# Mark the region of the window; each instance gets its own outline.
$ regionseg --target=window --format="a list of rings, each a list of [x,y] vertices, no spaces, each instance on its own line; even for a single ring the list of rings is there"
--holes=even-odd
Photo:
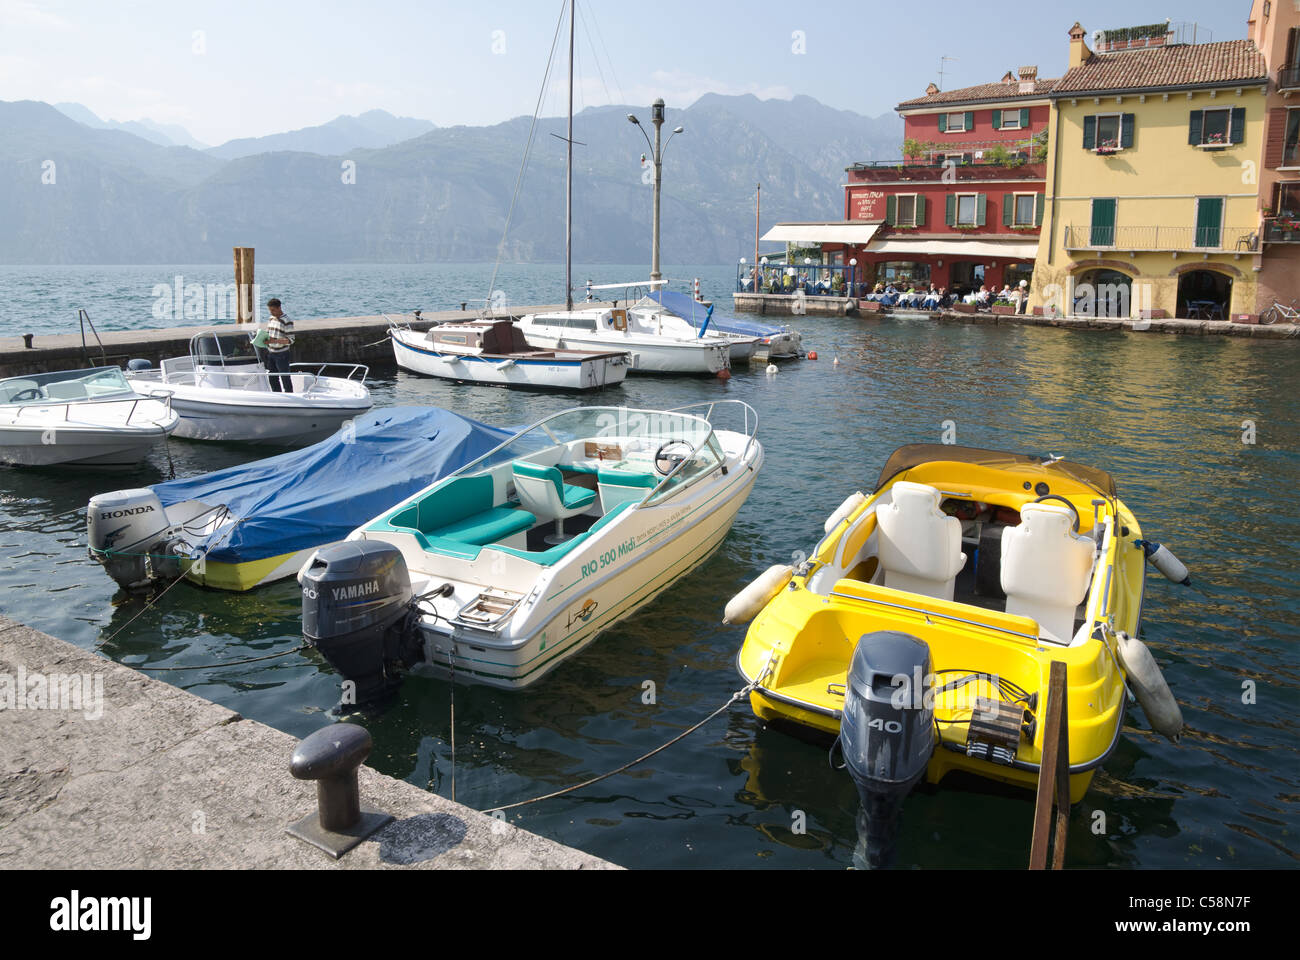
[[[1083,118],[1083,148],[1101,153],[1113,153],[1133,146],[1135,125],[1135,115],[1130,113],[1116,114],[1091,115]]]
[[[1275,207],[1278,218],[1292,219],[1300,219],[1300,182],[1282,182],[1277,185],[1277,199]]]
[[[1116,198],[1094,198],[1092,202],[1092,210],[1090,240],[1090,247],[1109,247],[1115,245],[1116,222]]]
[[[1195,246],[1199,248],[1222,248],[1222,232],[1224,199],[1220,197],[1212,198],[1197,198],[1196,207]]]
[[[976,225],[977,194],[961,194],[957,196],[956,213],[956,225]]]
[[[1203,111],[1202,138],[1201,144],[1227,144],[1229,139],[1231,108],[1209,109]]]
[[[950,113],[946,115],[946,132],[966,132],[965,119],[965,114],[960,111],[955,113]]]
[[[876,273],[876,280],[881,283],[908,284],[929,284],[931,277],[931,269],[929,263],[909,261],[886,261],[878,265]]]
[[[1282,166],[1300,166],[1300,110],[1292,109],[1288,111],[1285,133]]]
[[[1016,194],[1014,204],[1014,226],[1031,226],[1035,224],[1037,194]]]
[[[895,221],[896,225],[914,226],[916,222],[916,202],[917,198],[915,194],[908,195],[901,194],[897,196],[897,211]]]
[[[1015,110],[1002,111],[1000,129],[1020,129],[1020,112]]]

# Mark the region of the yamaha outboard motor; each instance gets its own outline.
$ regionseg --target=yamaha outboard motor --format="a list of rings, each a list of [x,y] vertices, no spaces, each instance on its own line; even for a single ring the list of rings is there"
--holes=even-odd
[[[935,745],[933,701],[926,688],[931,672],[930,650],[924,642],[901,632],[878,632],[864,635],[855,647],[847,677],[840,741],[847,769],[858,787],[862,805],[859,827],[865,834],[867,866],[887,867],[893,862],[900,810],[903,799],[923,776]]]
[[[102,564],[111,577],[120,585],[128,590],[148,588],[157,580],[174,580],[182,573],[182,557],[191,557],[192,547],[176,534],[156,493],[147,487],[117,491],[92,497],[87,506],[88,548],[89,555]]]
[[[297,576],[302,590],[302,617],[304,637],[355,687],[353,697],[346,689],[340,707],[342,712],[378,705],[391,697],[401,683],[400,671],[421,661],[424,649],[415,625],[412,588],[404,559],[398,547],[383,541],[360,540],[334,544],[317,550]]]

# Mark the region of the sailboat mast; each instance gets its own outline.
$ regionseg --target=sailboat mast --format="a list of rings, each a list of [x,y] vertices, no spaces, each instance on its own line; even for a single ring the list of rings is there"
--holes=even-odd
[[[573,94],[574,72],[574,46],[576,10],[576,0],[570,1],[569,74],[567,146],[566,224],[566,310],[573,310],[572,279],[572,193],[573,161]]]

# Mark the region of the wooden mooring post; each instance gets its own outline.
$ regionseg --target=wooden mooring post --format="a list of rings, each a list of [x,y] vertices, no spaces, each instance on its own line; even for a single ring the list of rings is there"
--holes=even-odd
[[[252,323],[254,318],[256,290],[254,276],[254,247],[233,247],[234,270],[238,304],[237,324]]]
[[[1051,869],[1062,869],[1064,865],[1070,809],[1068,714],[1067,693],[1067,671],[1064,661],[1053,661],[1050,666],[1043,747],[1037,791],[1029,869],[1034,870],[1048,869],[1049,843],[1051,847]]]

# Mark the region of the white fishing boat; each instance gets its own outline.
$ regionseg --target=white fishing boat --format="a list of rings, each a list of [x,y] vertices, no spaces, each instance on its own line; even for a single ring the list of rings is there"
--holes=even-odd
[[[730,368],[732,360],[747,361],[759,338],[709,333],[695,328],[686,320],[647,297],[630,307],[597,307],[523,316],[516,324],[527,340],[535,345],[556,348],[624,350],[632,355],[631,372],[650,373],[716,374]],[[631,288],[635,284],[597,285],[591,289]]]
[[[510,387],[575,391],[599,389],[621,383],[626,377],[630,355],[619,351],[601,352],[563,349],[543,350],[532,347],[510,319],[490,319],[459,323],[444,323],[421,333],[390,319],[390,334],[397,364],[400,368],[424,375],[456,381]]]
[[[357,705],[382,701],[397,685],[401,668],[506,689],[526,688],[695,569],[719,547],[751,490],[763,461],[754,409],[739,401],[721,401],[661,411],[596,406],[568,410],[540,421],[488,454],[402,502],[352,533],[347,541],[318,550],[301,569],[304,635],[355,687]],[[727,415],[736,429],[715,429],[714,415]]]
[[[141,463],[154,445],[177,429],[179,418],[166,397],[155,399],[137,394],[117,366],[27,375],[0,380],[0,463],[25,466],[81,465],[104,467],[130,467]]]
[[[126,378],[139,392],[158,396],[171,395],[172,406],[182,417],[175,435],[189,439],[287,445],[307,444],[329,436],[348,420],[371,409],[372,401],[364,380],[369,368],[358,364],[294,363],[288,375],[270,373],[260,361],[247,334],[204,332],[191,338],[189,356],[162,360],[161,370],[129,370]],[[272,390],[271,378],[290,384],[291,393]],[[345,376],[325,376],[325,369],[340,368]]]

